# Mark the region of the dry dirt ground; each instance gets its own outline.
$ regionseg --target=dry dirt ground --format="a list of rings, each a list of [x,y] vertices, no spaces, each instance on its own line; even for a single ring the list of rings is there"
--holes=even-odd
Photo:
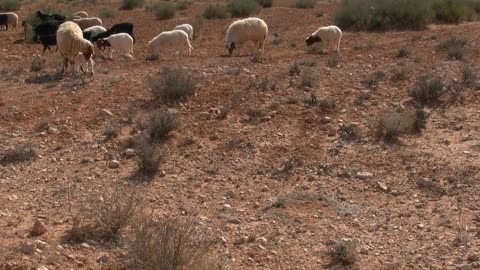
[[[467,64],[478,72],[479,45],[478,36],[479,23],[430,26],[428,30],[379,33],[344,32],[338,67],[328,67],[335,55],[306,54],[304,37],[318,27],[332,23],[335,4],[320,1],[314,9],[294,9],[285,1],[259,13],[270,27],[264,57],[257,63],[245,54],[240,57],[226,58],[224,31],[234,19],[206,20],[193,44],[193,56],[166,56],[157,61],[145,61],[146,43],[160,32],[191,21],[208,3],[196,2],[170,20],[159,21],[143,9],[119,11],[119,3],[91,5],[86,3],[73,5],[49,4],[57,9],[84,10],[95,16],[103,6],[114,10],[116,16],[103,21],[107,27],[119,21],[134,22],[137,42],[134,48],[134,60],[123,60],[114,54],[114,60],[96,59],[96,74],[92,77],[58,76],[60,60],[55,52],[45,53],[45,68],[38,72],[29,71],[33,56],[41,52],[41,45],[23,43],[23,31],[0,33],[0,154],[19,144],[33,144],[37,156],[34,161],[0,166],[0,269],[25,269],[42,265],[50,269],[107,269],[128,260],[128,228],[114,244],[89,241],[85,245],[65,243],[62,238],[71,227],[74,213],[88,197],[99,196],[118,186],[130,186],[141,194],[143,208],[152,210],[157,217],[193,216],[204,227],[225,240],[217,249],[229,261],[229,269],[327,269],[330,258],[326,252],[335,241],[345,239],[356,242],[356,266],[361,269],[471,269],[480,267],[479,155],[480,93],[475,84],[465,87],[463,100],[448,107],[427,108],[430,114],[426,128],[421,135],[402,136],[397,144],[387,145],[375,139],[370,128],[379,116],[390,110],[409,109],[408,92],[420,74],[434,73],[448,83],[462,81],[461,67]],[[179,65],[194,75],[198,82],[198,92],[184,102],[170,107],[176,109],[183,125],[163,145],[169,152],[162,169],[166,173],[146,182],[134,182],[129,178],[136,170],[135,158],[128,158],[123,154],[136,122],[154,111],[168,108],[152,103],[146,80],[146,74],[154,74],[164,67]],[[453,37],[466,39],[465,61],[448,60],[446,53],[436,49],[438,44]],[[339,127],[351,122],[361,130],[361,139],[346,143],[339,136]],[[335,108],[325,110],[304,104],[312,94],[323,100],[335,100]],[[361,81],[377,70],[387,75],[376,87],[368,87]],[[237,104],[223,121],[215,118],[215,110],[233,101]],[[44,235],[33,237],[29,235],[35,219],[41,220],[48,229]],[[406,81],[394,82],[389,79],[393,70],[403,67],[409,71]],[[32,254],[25,254],[22,247],[37,240],[45,241],[49,246],[39,248]],[[105,141],[104,130],[113,125],[121,126],[120,136]],[[262,109],[268,115],[257,121],[248,121],[247,112],[252,109]],[[38,4],[24,4],[19,12],[20,20],[37,9]],[[290,76],[289,70],[297,60],[314,66],[300,65],[301,74]],[[395,57],[402,46],[410,51],[408,58]],[[313,77],[313,87],[301,86],[303,78]],[[38,125],[48,123],[52,132],[38,131]],[[119,168],[111,169],[108,165],[113,158],[120,162]],[[251,237],[257,241],[237,244],[241,237]],[[102,266],[97,259],[106,254],[110,261]],[[363,172],[372,173],[371,177],[361,177]],[[318,10],[325,15],[316,17]]]

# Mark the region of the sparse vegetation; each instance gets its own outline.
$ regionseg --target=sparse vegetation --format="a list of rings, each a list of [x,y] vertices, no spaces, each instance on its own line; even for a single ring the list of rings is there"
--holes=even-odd
[[[301,70],[298,63],[296,62],[295,62],[290,66],[289,71],[289,75],[292,76],[300,75],[301,71]]]
[[[324,16],[324,13],[321,11],[319,11],[315,13],[315,15],[317,18],[320,17]]]
[[[266,116],[266,112],[262,109],[258,108],[249,108],[246,113],[248,117],[249,117],[247,121],[251,123],[258,123],[262,117]]]
[[[355,141],[359,139],[361,137],[359,128],[356,126],[352,124],[345,124],[341,126],[340,125],[339,131],[338,133],[341,140],[346,141]]]
[[[181,0],[176,3],[176,9],[179,10],[186,10],[190,4],[191,3],[187,0]]]
[[[130,245],[130,255],[133,259],[135,269],[153,270],[162,269],[200,269],[219,270],[224,269],[224,263],[213,256],[213,248],[217,243],[216,238],[210,233],[198,227],[193,219],[165,218],[158,221],[150,217],[145,216],[137,222],[133,229],[133,240]]]
[[[150,115],[146,124],[145,125],[149,140],[154,143],[159,142],[167,137],[171,132],[179,127],[179,122],[176,115],[171,113],[165,112],[155,112]]]
[[[396,68],[392,70],[390,79],[392,80],[390,81],[397,82],[402,81],[407,79],[409,74],[409,70],[408,69],[404,67],[399,67],[401,68]]]
[[[103,135],[105,136],[105,140],[107,141],[118,137],[120,130],[121,129],[117,126],[109,126],[104,130]]]
[[[298,0],[295,2],[295,6],[296,8],[305,9],[309,9],[314,8],[315,4],[315,0]]]
[[[309,54],[316,54],[320,55],[324,54],[323,47],[320,45],[314,45],[306,47],[306,52]]]
[[[20,0],[0,0],[0,10],[6,12],[19,10],[22,4]]]
[[[329,267],[336,266],[340,266],[345,267],[352,266],[356,263],[358,255],[356,248],[356,243],[352,240],[342,240],[337,241],[334,245],[332,245],[328,251],[328,255],[330,256],[331,260]]]
[[[309,98],[305,100],[305,104],[308,106],[314,106],[318,107],[320,111],[325,112],[323,111],[328,111],[335,108],[336,107],[336,103],[334,99],[322,99],[318,98],[315,94],[312,93]]]
[[[14,148],[6,151],[5,152],[0,154],[0,165],[6,166],[6,165],[29,161],[34,160],[36,157],[36,153],[34,149],[31,145],[26,144],[22,144],[22,145],[15,146]]]
[[[260,6],[264,8],[268,8],[272,7],[273,1],[274,0],[256,0],[256,1]]]
[[[155,2],[150,8],[151,11],[158,20],[165,20],[170,19],[174,17],[176,13],[176,7],[174,3],[168,2]]]
[[[144,0],[122,0],[122,4],[121,9],[126,10],[131,10],[133,9],[142,7],[144,3]]]
[[[313,87],[314,83],[316,80],[315,76],[310,72],[304,72],[301,77],[301,80],[300,85],[303,87]]]
[[[365,85],[365,86],[369,88],[373,88],[377,87],[380,81],[384,80],[384,79],[386,76],[384,72],[382,71],[377,71],[373,73],[367,76],[368,77],[361,82]]]
[[[202,15],[203,15],[204,18],[209,19],[225,19],[229,17],[229,14],[226,6],[221,4],[210,4],[204,11]]]
[[[340,58],[338,54],[336,54],[328,58],[327,62],[327,66],[331,68],[337,68],[340,63]]]
[[[192,25],[194,33],[193,36],[194,39],[198,36],[201,29],[203,25],[204,17],[201,15],[196,15],[193,21]]]
[[[442,50],[446,50],[447,52],[448,59],[457,60],[463,60],[464,56],[464,51],[465,53],[464,46],[466,45],[466,41],[463,39],[452,38],[439,44],[438,48]]]
[[[155,61],[159,60],[159,56],[155,54],[148,53],[145,57],[145,60],[148,61]]]
[[[461,69],[462,76],[462,80],[465,85],[472,85],[475,81],[477,76],[476,75],[473,69],[468,65],[464,65]]]
[[[258,13],[261,8],[257,1],[253,0],[230,0],[230,1],[227,7],[232,17],[248,17]]]
[[[394,112],[381,115],[378,120],[375,127],[375,134],[378,139],[383,139],[387,143],[393,143],[397,142],[400,135],[407,134],[420,134],[422,130],[426,127],[427,115],[423,110],[417,110],[413,112]]]
[[[142,140],[136,144],[135,148],[136,146],[138,173],[146,175],[155,175],[159,170],[161,163],[165,157],[165,151],[157,148],[157,146],[147,140]]]
[[[44,67],[44,59],[39,55],[35,55],[33,58],[30,68],[31,71],[37,72],[43,69]]]
[[[440,78],[434,77],[431,75],[423,75],[418,78],[415,87],[409,91],[409,95],[417,102],[422,106],[429,105],[433,104],[439,101],[440,97],[444,95],[445,91],[444,83]]]
[[[316,62],[314,60],[308,59],[300,59],[302,60],[298,60],[296,63],[301,66],[312,67],[316,65]]]
[[[410,51],[408,49],[401,47],[403,48],[400,48],[397,54],[397,58],[409,57],[408,56],[410,55]]]
[[[158,102],[165,101],[176,101],[184,99],[189,96],[193,95],[196,91],[197,87],[196,83],[192,76],[185,70],[181,68],[170,68],[168,67],[163,69],[163,71],[155,76],[148,77],[148,84],[153,97],[154,101]]]
[[[100,18],[104,19],[108,18],[112,18],[115,17],[115,14],[113,10],[105,8],[104,8],[100,11],[99,16]]]

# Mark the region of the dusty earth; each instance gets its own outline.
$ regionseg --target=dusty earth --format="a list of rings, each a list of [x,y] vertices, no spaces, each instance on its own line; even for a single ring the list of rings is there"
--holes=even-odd
[[[464,100],[447,107],[427,108],[430,115],[422,135],[402,136],[399,143],[388,146],[374,137],[370,127],[380,115],[393,110],[410,110],[408,92],[420,74],[431,73],[438,75],[447,83],[462,82],[461,68],[467,63],[477,72],[479,55],[478,22],[455,25],[433,25],[424,31],[375,33],[345,32],[342,40],[340,62],[336,67],[330,67],[335,55],[306,54],[304,37],[320,26],[332,23],[336,4],[320,1],[314,9],[301,10],[290,7],[288,1],[275,1],[274,8],[264,9],[258,15],[268,23],[270,32],[264,57],[255,62],[245,53],[239,57],[226,58],[224,31],[233,19],[205,20],[197,38],[192,43],[194,50],[191,58],[184,54],[165,56],[157,61],[145,61],[146,43],[160,32],[190,21],[206,7],[208,0],[193,3],[170,20],[159,21],[143,9],[119,11],[119,3],[99,4],[48,4],[57,9],[84,10],[96,16],[102,7],[114,10],[115,17],[103,20],[106,26],[123,21],[134,22],[137,42],[134,48],[134,60],[96,58],[96,74],[92,77],[58,76],[60,60],[55,51],[44,54],[45,68],[37,72],[29,71],[33,56],[41,52],[42,45],[23,43],[23,31],[0,33],[0,154],[20,144],[32,144],[36,152],[36,160],[0,166],[0,269],[26,269],[43,266],[47,269],[111,269],[128,261],[128,229],[122,231],[117,242],[88,241],[84,244],[72,244],[61,240],[72,225],[72,216],[88,197],[99,196],[118,186],[129,186],[142,195],[142,208],[153,210],[157,217],[194,216],[200,225],[224,239],[217,249],[227,260],[229,269],[326,269],[331,259],[327,252],[334,242],[342,239],[356,243],[356,267],[363,269],[480,269],[479,155],[480,93],[475,84],[464,87]],[[137,168],[135,159],[123,155],[136,123],[152,112],[174,107],[181,120],[181,127],[163,144],[168,152],[161,174],[146,182],[130,181]],[[199,88],[195,95],[179,105],[154,105],[146,81],[146,74],[154,74],[167,66],[181,66],[196,77]],[[448,60],[446,53],[436,49],[438,44],[453,37],[466,39],[465,61]],[[361,139],[351,142],[341,140],[339,128],[350,122],[361,130]],[[323,100],[335,101],[336,106],[328,110],[304,104],[313,94]],[[387,74],[377,87],[368,87],[361,81],[377,70]],[[393,70],[403,67],[409,71],[406,81],[394,82],[389,79]],[[224,120],[215,118],[215,111],[234,100],[236,105]],[[48,231],[40,236],[30,236],[35,219],[44,223]],[[104,130],[114,125],[121,126],[120,136],[105,141]],[[260,108],[267,114],[258,121],[248,121],[247,111]],[[24,4],[19,12],[20,20],[37,9],[39,4]],[[23,247],[38,240],[46,242],[29,255]],[[289,75],[289,70],[297,60],[314,66],[300,65],[300,74]],[[408,58],[395,57],[402,46],[410,51]],[[301,87],[302,80],[311,74],[313,87]],[[120,162],[119,168],[108,168],[112,158]],[[239,244],[241,237],[250,237],[255,241]],[[105,255],[109,263],[103,264],[97,259]],[[38,130],[42,124],[51,130]],[[325,15],[316,17],[318,10]]]

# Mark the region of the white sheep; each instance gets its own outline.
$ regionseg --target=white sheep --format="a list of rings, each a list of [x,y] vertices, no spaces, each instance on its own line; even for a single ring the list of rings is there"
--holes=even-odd
[[[71,65],[73,74],[76,74],[75,65],[75,61],[79,52],[83,53],[85,59],[91,66],[91,71],[93,76],[94,69],[93,65],[94,65],[92,58],[94,54],[94,48],[93,44],[89,41],[84,39],[82,31],[78,25],[73,22],[68,21],[60,25],[60,26],[56,33],[57,48],[61,55],[63,59],[62,74],[66,71],[69,61]]]
[[[106,30],[103,26],[99,26],[97,25],[88,28],[82,31],[85,32],[90,32],[90,39],[91,39],[101,33],[106,32]]]
[[[87,72],[88,72],[89,67],[88,63],[90,62],[91,63],[92,70],[91,71],[92,75],[94,74],[94,70],[93,69],[95,63],[92,58],[91,61],[89,61],[86,59],[84,54],[82,53],[78,53],[78,54],[75,58],[75,70],[76,72],[80,70],[81,71],[85,74]]]
[[[102,26],[103,24],[101,19],[97,17],[92,17],[88,18],[74,19],[72,21],[79,25],[82,31],[83,30],[93,26]]]
[[[111,49],[110,54],[110,58],[113,58],[113,51],[116,50],[124,51],[126,56],[132,59],[133,59],[133,39],[129,34],[125,33],[117,33],[119,34],[115,34],[108,36],[110,37],[98,39],[96,43],[98,48],[110,47]]]
[[[178,25],[172,30],[183,30],[189,37],[191,41],[193,38],[193,27],[189,24],[180,24],[182,25]]]
[[[172,48],[177,49],[183,46],[187,48],[190,56],[193,49],[189,41],[188,35],[185,31],[181,30],[173,30],[169,31],[165,31],[161,33],[148,42],[149,50],[152,55],[156,55],[159,53],[160,49],[164,50],[165,49],[170,49]]]
[[[0,13],[0,14],[4,14],[7,15],[7,24],[12,26],[12,31],[17,29],[18,19],[18,15],[16,13],[12,12],[7,12],[5,13]]]
[[[81,18],[87,18],[89,17],[87,12],[83,11],[79,11],[74,13],[73,12],[72,17],[75,16],[77,16]]]
[[[263,53],[265,40],[268,33],[268,26],[263,20],[259,18],[252,17],[235,21],[228,27],[226,34],[226,47],[228,50],[230,57],[232,54],[234,49],[238,48],[238,56],[240,53],[240,49],[246,41],[254,41],[254,54],[257,50]]]
[[[307,47],[317,42],[321,42],[323,47],[322,50],[325,50],[325,47],[328,46],[333,47],[335,52],[339,52],[341,39],[342,37],[342,32],[339,27],[332,25],[324,27],[318,28],[315,32],[306,37],[306,43]]]

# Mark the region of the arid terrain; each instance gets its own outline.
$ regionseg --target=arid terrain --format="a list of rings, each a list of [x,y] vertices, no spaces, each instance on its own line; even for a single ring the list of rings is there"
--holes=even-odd
[[[475,72],[480,70],[479,22],[450,25],[430,25],[427,30],[374,33],[344,31],[339,57],[331,51],[326,54],[307,54],[304,38],[320,26],[332,24],[336,3],[319,0],[314,9],[296,9],[286,1],[274,1],[273,8],[264,8],[258,15],[268,24],[269,30],[264,54],[259,60],[248,55],[253,45],[247,44],[241,56],[226,57],[225,30],[235,18],[205,20],[192,45],[194,49],[190,58],[182,48],[178,54],[161,55],[157,61],[146,61],[147,42],[159,33],[182,23],[190,23],[211,1],[196,1],[170,19],[161,21],[142,8],[127,11],[119,10],[120,3],[79,4],[42,3],[58,10],[85,11],[95,16],[102,7],[112,9],[116,16],[103,20],[106,27],[125,21],[133,22],[136,41],[133,60],[125,59],[114,53],[113,60],[97,56],[94,76],[59,76],[61,59],[55,50],[44,53],[44,68],[39,71],[30,71],[34,55],[43,53],[41,44],[24,43],[22,29],[0,33],[0,158],[13,148],[27,144],[33,147],[36,159],[24,162],[0,165],[0,269],[128,269],[131,226],[122,229],[114,241],[87,239],[79,244],[66,241],[65,236],[72,226],[76,213],[90,197],[100,197],[119,187],[135,190],[141,199],[141,209],[159,218],[189,216],[221,240],[214,252],[226,260],[228,269],[347,269],[330,265],[332,258],[328,251],[339,241],[356,243],[354,269],[480,269],[480,137],[480,80],[464,85],[461,71],[466,64]],[[422,134],[402,135],[397,143],[386,143],[376,138],[373,126],[381,116],[394,111],[414,112],[408,93],[422,73],[439,76],[446,85],[462,85],[462,97],[447,106],[427,106],[428,120]],[[153,112],[167,110],[179,116],[181,126],[161,145],[166,153],[159,173],[147,181],[135,181],[132,176],[137,170],[136,158],[125,154],[130,139],[138,132],[137,123]],[[177,104],[159,104],[153,103],[146,76],[176,65],[194,76],[198,86],[196,94]],[[465,39],[464,60],[451,60],[437,45],[452,38]],[[24,3],[18,13],[21,21],[41,7],[39,3]],[[30,235],[35,220],[42,222],[48,231],[39,236]],[[356,137],[351,141],[341,135],[346,125],[356,127]],[[114,126],[119,129],[117,138],[105,139],[105,130]],[[395,81],[391,79],[393,72],[405,69],[406,79]],[[370,85],[366,80],[380,70],[384,76]],[[232,108],[223,120],[216,114],[228,105]],[[407,57],[396,57],[402,47],[409,51]],[[111,166],[111,160],[118,160],[119,166]],[[291,70],[296,62],[299,72]]]

